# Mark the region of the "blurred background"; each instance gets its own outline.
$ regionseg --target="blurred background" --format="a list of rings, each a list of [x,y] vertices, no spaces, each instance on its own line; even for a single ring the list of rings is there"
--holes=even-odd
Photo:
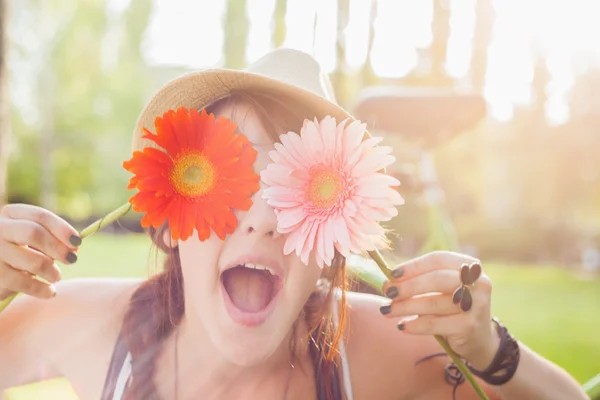
[[[390,172],[402,180],[401,192],[408,202],[390,226],[393,249],[388,256],[399,259],[441,248],[460,250],[483,258],[495,283],[494,312],[528,345],[565,368],[584,385],[600,373],[600,92],[600,2],[594,0],[78,0],[3,0],[0,76],[0,196],[7,202],[25,202],[49,208],[81,228],[127,201],[127,174],[121,163],[130,157],[131,130],[144,103],[165,82],[189,71],[215,67],[242,68],[276,46],[291,47],[314,54],[331,76],[339,104],[369,124],[369,129],[394,147],[398,162]],[[135,214],[95,236],[82,246],[78,266],[65,272],[67,276],[137,276],[147,273],[149,241],[140,231]],[[69,398],[68,388],[61,380],[8,391],[6,398]]]

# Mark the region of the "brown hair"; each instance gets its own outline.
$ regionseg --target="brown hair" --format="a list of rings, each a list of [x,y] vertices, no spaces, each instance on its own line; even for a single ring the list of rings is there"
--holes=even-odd
[[[126,400],[159,399],[153,380],[155,369],[155,361],[162,343],[180,322],[185,312],[182,272],[180,262],[178,248],[170,248],[163,243],[163,232],[168,228],[166,224],[157,230],[150,228],[148,232],[156,246],[168,255],[163,266],[163,271],[152,277],[139,286],[132,296],[123,322],[123,335],[132,356],[132,383],[126,394]],[[326,284],[316,289],[305,305],[304,313],[309,329],[309,340],[318,352],[317,356],[327,400],[333,400],[332,385],[334,381],[333,366],[339,356],[338,348],[343,336],[346,317],[346,276],[345,259],[337,252],[332,267],[325,270],[323,278]],[[284,99],[275,99],[265,93],[249,92],[236,92],[206,107],[207,112],[214,113],[230,101],[245,101],[250,102],[274,141],[278,141],[279,134],[289,131],[299,132],[305,118],[313,119],[309,109]],[[334,322],[331,306],[335,288],[341,288],[341,298],[339,310],[339,323]],[[291,342],[291,349],[295,350],[295,343]]]

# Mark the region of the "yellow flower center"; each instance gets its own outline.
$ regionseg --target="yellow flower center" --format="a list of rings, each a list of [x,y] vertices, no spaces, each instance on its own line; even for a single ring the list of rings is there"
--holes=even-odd
[[[342,178],[337,172],[329,170],[325,170],[316,173],[309,185],[309,196],[308,196],[312,203],[321,208],[327,208],[337,202],[339,196],[342,192],[343,184]]]
[[[182,195],[189,197],[197,197],[207,193],[215,187],[216,175],[214,167],[210,161],[200,152],[189,151],[182,153],[175,158],[173,167],[170,174],[170,181],[175,191]]]

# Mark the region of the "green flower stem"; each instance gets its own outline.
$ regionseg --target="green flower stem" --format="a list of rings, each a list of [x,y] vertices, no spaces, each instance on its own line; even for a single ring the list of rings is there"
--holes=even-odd
[[[19,293],[14,293],[5,298],[4,300],[0,301],[0,313],[12,302],[17,295]]]
[[[595,377],[584,383],[583,388],[586,393],[590,398],[592,400],[596,400],[600,399],[600,373],[595,376]]]
[[[489,400],[485,393],[470,371],[463,362],[460,357],[440,335],[433,335],[436,339],[450,357],[461,372],[470,383],[478,395],[481,400]],[[393,278],[391,274],[392,271],[378,250],[368,252],[369,255],[376,263],[385,276],[391,281]]]
[[[102,229],[104,227],[111,224],[117,220],[131,210],[132,206],[130,203],[126,203],[121,206],[104,217],[96,221],[87,227],[80,232],[80,236],[82,239],[95,233]],[[0,313],[17,297],[18,293],[13,293],[6,298],[0,301]]]
[[[97,232],[106,226],[111,224],[117,220],[131,210],[133,204],[126,203],[121,206],[104,217],[96,221],[87,227],[83,229],[80,233],[82,239],[92,234]]]

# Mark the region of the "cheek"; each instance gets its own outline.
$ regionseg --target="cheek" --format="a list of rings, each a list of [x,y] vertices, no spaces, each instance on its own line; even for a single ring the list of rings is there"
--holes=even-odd
[[[194,286],[214,283],[218,276],[218,268],[216,267],[219,254],[223,244],[213,233],[210,238],[205,242],[201,242],[197,239],[188,239],[187,241],[179,243],[180,260],[184,278],[188,285]]]
[[[303,264],[299,262],[295,262],[291,269],[289,277],[288,288],[292,292],[303,301],[307,300],[311,293],[315,290],[317,282],[321,275],[322,271],[317,265],[311,263],[307,266]]]
[[[257,156],[256,160],[254,164],[254,171],[260,176],[261,172],[272,162],[271,158],[269,156],[269,152],[275,148],[265,148],[259,147],[261,148],[257,148]]]

